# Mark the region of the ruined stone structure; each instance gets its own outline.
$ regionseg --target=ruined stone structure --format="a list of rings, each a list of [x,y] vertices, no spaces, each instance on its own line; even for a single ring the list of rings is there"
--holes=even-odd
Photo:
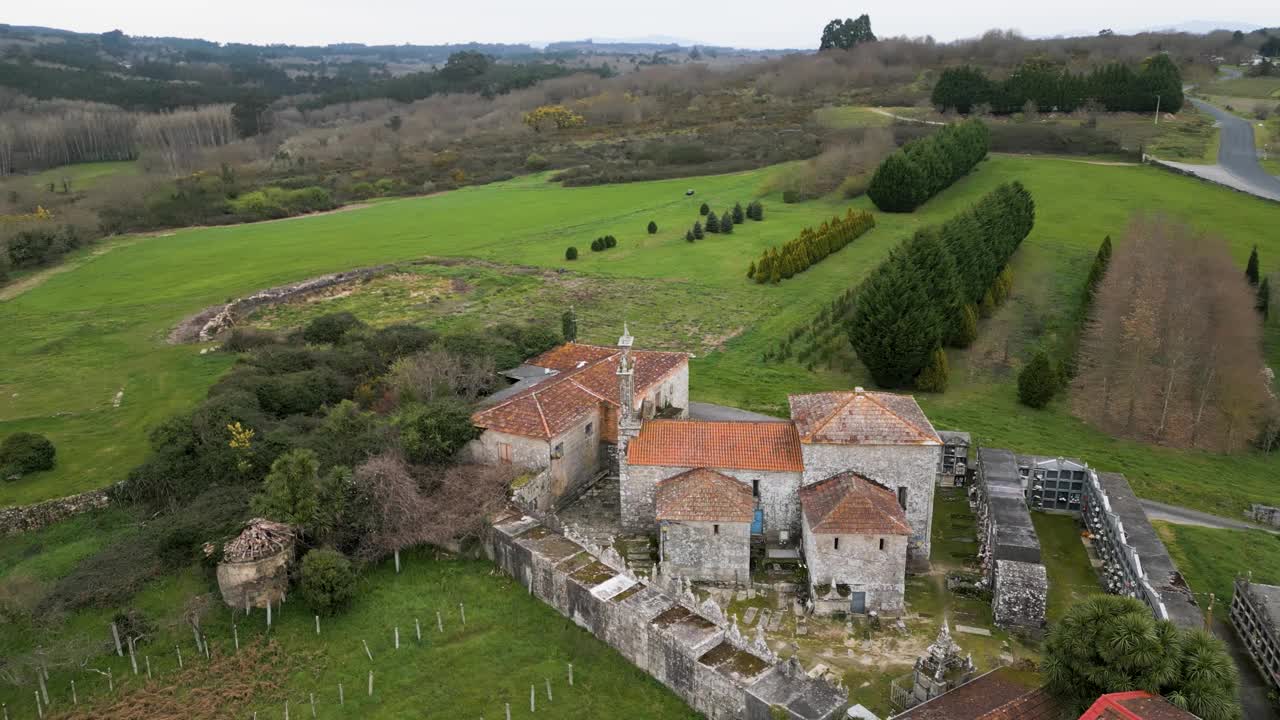
[[[656,516],[660,532],[660,561],[678,573],[692,580],[746,582],[750,576],[750,526],[754,513],[754,502],[749,488],[733,478],[709,469],[699,468],[662,480],[658,485],[656,496]]]
[[[734,622],[726,624],[720,608],[710,601],[699,604],[682,581],[658,573],[656,582],[643,583],[625,571],[620,557],[552,532],[532,517],[512,513],[495,521],[488,546],[493,561],[540,599],[620,652],[623,656],[658,680],[711,720],[835,720],[848,702],[846,693],[821,680],[810,679],[796,661],[778,662],[760,634],[745,639]]]
[[[1152,526],[1140,502],[1133,492],[1124,476],[1116,473],[1100,473],[1088,468],[1082,511],[1084,522],[1093,537],[1095,548],[1103,563],[1104,587],[1108,592],[1136,597],[1148,605],[1156,618],[1169,620],[1184,628],[1199,628],[1203,626],[1203,617],[1193,595]]]
[[[992,588],[996,623],[1004,627],[1014,626],[1026,629],[1040,629],[1044,623],[1044,612],[1047,600],[1047,576],[1041,560],[1040,545],[1026,502],[1015,456],[1007,450],[983,448],[978,453],[978,481],[970,491],[971,501],[976,505],[980,546],[979,553],[983,575]]]
[[[619,418],[624,415],[633,426],[639,415],[660,412],[683,418],[688,404],[688,354],[631,350],[631,337],[625,334],[616,348],[568,343],[530,360],[523,367],[525,378],[512,388],[494,396],[473,415],[473,422],[484,432],[467,447],[472,459],[487,464],[513,464],[548,473],[543,495],[536,499],[540,508],[550,510],[574,498],[613,470],[611,459],[615,458],[621,430],[631,430]]]
[[[105,507],[109,504],[110,489],[104,488],[24,506],[16,506],[0,508],[0,536],[11,535],[34,531],[78,514]]]
[[[1237,578],[1234,584],[1234,591],[1230,609],[1231,623],[1258,669],[1274,691],[1280,692],[1280,586],[1252,583],[1249,579]]]
[[[800,489],[804,556],[808,566],[811,595],[817,615],[838,612],[865,613],[869,611],[896,614],[903,612],[906,568],[906,545],[911,529],[893,491],[849,471]]]
[[[249,521],[242,533],[224,546],[223,557],[216,570],[220,592],[227,605],[233,608],[263,607],[281,602],[288,588],[288,568],[293,559],[295,544],[295,536],[292,528],[287,525],[258,518]]]

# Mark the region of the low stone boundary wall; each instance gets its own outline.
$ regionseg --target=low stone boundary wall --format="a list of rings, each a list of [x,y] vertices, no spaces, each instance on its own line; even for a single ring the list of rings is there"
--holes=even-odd
[[[552,531],[537,519],[513,510],[494,523],[486,549],[497,566],[527,588],[529,592],[620,652],[626,658],[664,684],[710,720],[835,720],[847,705],[847,692],[819,679],[809,678],[795,659],[781,663],[768,647],[760,628],[751,641],[742,636],[735,621],[727,624],[719,607],[709,600],[699,605],[687,584],[678,579],[641,581],[626,570],[624,561],[611,549],[594,548],[586,540],[575,541]]]
[[[995,624],[1001,627],[1015,627],[1038,633],[1044,625],[1048,590],[1047,570],[1043,564],[1008,560],[997,560],[992,601]]]
[[[0,536],[13,535],[37,530],[67,518],[95,509],[107,506],[109,489],[100,489],[30,505],[0,508]]]

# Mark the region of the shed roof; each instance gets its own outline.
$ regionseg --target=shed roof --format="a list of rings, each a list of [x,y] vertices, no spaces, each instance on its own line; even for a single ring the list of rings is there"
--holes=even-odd
[[[857,387],[855,390],[789,396],[791,415],[803,443],[885,445],[941,445],[942,441],[913,396],[869,391]]]
[[[574,427],[602,404],[620,407],[617,369],[622,352],[619,348],[567,343],[527,361],[525,365],[553,370],[557,374],[509,396],[499,395],[496,403],[480,409],[471,418],[477,427],[518,435],[549,440]],[[636,392],[639,398],[689,360],[687,353],[646,351],[631,351]]]
[[[704,521],[751,522],[754,512],[754,501],[751,490],[746,484],[726,475],[707,468],[697,468],[663,480],[658,483],[656,493],[656,519],[672,521]]]
[[[782,421],[724,421],[654,420],[644,423],[639,434],[627,445],[627,460],[629,464],[696,468],[696,467],[794,472],[803,471],[803,464],[799,438],[793,423]]]
[[[910,535],[911,529],[893,491],[854,472],[845,472],[801,488],[799,493],[802,510],[812,533],[834,534]]]

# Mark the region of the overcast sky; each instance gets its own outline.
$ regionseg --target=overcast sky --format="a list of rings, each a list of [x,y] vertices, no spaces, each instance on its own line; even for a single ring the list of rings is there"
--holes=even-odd
[[[1057,3],[999,0],[915,0],[875,0],[858,4],[826,0],[706,2],[686,0],[486,0],[466,2],[431,0],[196,0],[11,0],[0,14],[0,22],[17,25],[38,25],[97,33],[118,28],[131,35],[161,35],[256,43],[324,44],[336,42],[439,44],[469,42],[543,43],[556,40],[666,36],[710,44],[757,48],[816,47],[822,25],[832,18],[869,13],[877,35],[931,35],[940,40],[974,36],[989,28],[1014,28],[1029,36],[1092,33],[1104,27],[1125,30],[1168,26],[1196,20],[1263,25],[1280,21],[1268,0],[1220,0],[1209,5],[1189,0],[1075,0]]]

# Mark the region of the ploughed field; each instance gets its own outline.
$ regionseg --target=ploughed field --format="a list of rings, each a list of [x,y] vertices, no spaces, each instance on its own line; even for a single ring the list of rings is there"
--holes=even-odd
[[[1140,495],[1234,516],[1251,501],[1277,501],[1275,461],[1251,454],[1231,457],[1155,448],[1107,437],[1071,417],[1068,397],[1039,412],[1016,404],[1015,374],[1037,343],[1065,329],[1098,243],[1106,233],[1118,238],[1133,211],[1164,212],[1227,238],[1242,267],[1251,246],[1258,243],[1265,272],[1280,265],[1276,205],[1146,167],[1096,165],[1067,159],[992,156],[973,173],[911,215],[876,214],[877,228],[807,271],[776,286],[748,282],[746,267],[761,251],[846,208],[873,209],[868,199],[829,198],[789,206],[763,191],[771,171],[585,188],[563,188],[536,176],[429,197],[379,202],[365,209],[280,222],[169,233],[118,244],[0,304],[0,436],[20,429],[46,433],[58,446],[58,469],[0,485],[0,505],[28,503],[117,482],[147,454],[146,428],[192,405],[235,358],[166,343],[167,333],[186,315],[256,290],[331,272],[391,262],[404,264],[398,272],[320,299],[263,312],[254,322],[283,328],[330,310],[349,309],[371,322],[487,323],[540,318],[555,322],[569,303],[577,307],[581,340],[610,343],[626,319],[641,346],[687,349],[697,354],[690,371],[693,398],[785,415],[787,393],[871,384],[861,368],[809,367],[793,362],[764,364],[760,357],[868,272],[913,228],[946,219],[1004,181],[1020,179],[1037,200],[1037,226],[1013,259],[1014,295],[992,319],[983,321],[978,341],[968,351],[951,352],[952,382],[947,394],[919,398],[937,426],[972,430],[979,441],[1036,453],[1076,455],[1097,466],[1127,473]],[[683,238],[705,201],[718,213],[760,197],[766,218],[691,244]],[[618,246],[592,253],[591,240],[610,233]],[[409,260],[464,257],[461,263],[409,265]],[[1269,357],[1275,362],[1279,338],[1272,327]],[[563,259],[569,245],[579,248],[578,261]],[[645,230],[650,219],[660,228],[653,236]]]

